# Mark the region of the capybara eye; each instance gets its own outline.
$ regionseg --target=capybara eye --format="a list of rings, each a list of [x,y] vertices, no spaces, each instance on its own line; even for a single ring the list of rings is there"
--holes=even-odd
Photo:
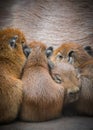
[[[10,39],[9,43],[11,47],[11,48],[15,48],[16,46],[16,41],[18,38],[18,36],[16,35]]]
[[[21,41],[22,44],[26,43],[24,42],[26,41]]]
[[[61,60],[63,58],[62,55],[58,55],[58,56]]]
[[[61,53],[60,52],[58,53],[56,58],[59,60],[61,60],[63,57]]]

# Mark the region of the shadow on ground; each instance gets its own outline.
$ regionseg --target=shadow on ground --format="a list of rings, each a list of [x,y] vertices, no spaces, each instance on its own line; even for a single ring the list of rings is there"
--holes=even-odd
[[[34,123],[22,122],[17,121],[19,122],[16,122],[6,125],[4,125],[0,126],[0,130],[93,130],[93,118],[89,117],[63,117],[61,118],[45,122]]]

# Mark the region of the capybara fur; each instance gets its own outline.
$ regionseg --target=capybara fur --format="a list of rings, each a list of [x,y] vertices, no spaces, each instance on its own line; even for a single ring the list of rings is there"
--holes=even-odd
[[[51,47],[48,49],[43,43],[37,42],[33,42],[29,45],[31,48],[31,52],[29,56],[26,64],[24,68],[23,77],[22,75],[23,87],[23,99],[22,106],[20,112],[20,119],[24,121],[44,121],[59,117],[61,114],[63,106],[64,96],[64,88],[60,85],[55,82],[52,78],[49,72],[49,68],[48,61],[47,52],[49,57],[49,52],[51,52]]]
[[[93,88],[93,58],[89,54],[80,44],[74,43],[64,43],[66,44],[62,44],[54,53],[54,55],[52,55],[52,60],[55,61],[59,62],[61,61],[65,61],[71,64],[72,64],[75,69],[80,82],[81,83],[81,87],[79,99],[75,104],[74,102],[73,109],[74,107],[76,111],[80,114],[89,115],[89,116],[93,116],[93,92],[92,94]]]
[[[65,91],[66,95],[64,96],[67,98],[64,98],[64,106],[68,105],[68,104],[76,101],[80,98],[79,97],[80,92],[81,84],[78,77],[77,76],[76,72],[73,66],[66,62],[60,61],[61,62],[56,62],[54,66],[55,67],[51,69],[51,74],[53,78],[56,82],[61,84],[64,88],[66,92]]]
[[[51,58],[52,61],[56,62],[60,61],[58,62],[63,61],[64,61],[68,62],[69,58],[68,60],[68,54],[70,50],[77,49],[79,50],[79,47],[82,47],[83,50],[85,50],[85,52],[91,56],[93,56],[93,52],[92,47],[88,45],[84,47],[82,45],[72,42],[66,42],[68,43],[64,43],[59,46],[59,47],[54,50],[52,55]]]
[[[78,49],[74,49],[70,51],[69,50],[68,57],[69,61],[68,62],[72,64],[75,68],[79,78],[80,78],[81,82],[81,91],[79,100],[75,103],[75,107],[79,114],[90,115],[88,116],[93,116],[93,58],[87,53],[86,53],[82,47],[83,46],[79,47],[79,49],[77,48]]]
[[[0,124],[5,123],[9,123],[15,120],[17,117],[22,100],[22,81],[20,79],[21,73],[26,60],[26,56],[25,56],[23,51],[23,47],[22,47],[25,42],[26,44],[26,40],[24,34],[18,29],[9,28],[5,28],[0,30]]]

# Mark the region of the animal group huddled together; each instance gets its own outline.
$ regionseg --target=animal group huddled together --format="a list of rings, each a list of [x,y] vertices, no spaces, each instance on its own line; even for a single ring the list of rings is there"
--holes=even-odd
[[[48,47],[43,43],[34,41],[28,44],[24,35],[19,29],[10,28],[0,29],[0,124],[13,122],[17,118],[23,121],[30,121],[28,122],[37,121],[44,121],[54,119],[60,117],[67,108],[69,112],[71,106],[72,110],[81,115],[93,116],[93,59],[93,49],[89,46],[83,47],[79,44],[75,43],[65,43],[61,44],[61,46],[54,50],[52,46]]]

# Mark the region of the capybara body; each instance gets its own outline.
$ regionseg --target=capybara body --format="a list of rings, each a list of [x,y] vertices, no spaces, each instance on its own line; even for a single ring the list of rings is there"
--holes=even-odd
[[[52,78],[49,72],[48,60],[45,53],[46,49],[46,47],[44,44],[36,42],[32,43],[31,43],[30,47],[32,48],[26,64],[24,68],[24,71],[22,79],[24,85],[23,86],[23,101],[20,113],[20,116],[21,120],[28,121],[43,121],[48,120],[59,117],[61,114],[63,106],[64,96],[64,88],[55,82]]]
[[[0,124],[5,123],[9,123],[15,119],[16,119],[17,116],[19,111],[20,105],[22,101],[22,81],[20,79],[21,74],[23,66],[24,66],[26,59],[25,55],[24,55],[22,46],[26,41],[24,34],[20,31],[21,30],[11,28],[8,28],[0,30]]]

